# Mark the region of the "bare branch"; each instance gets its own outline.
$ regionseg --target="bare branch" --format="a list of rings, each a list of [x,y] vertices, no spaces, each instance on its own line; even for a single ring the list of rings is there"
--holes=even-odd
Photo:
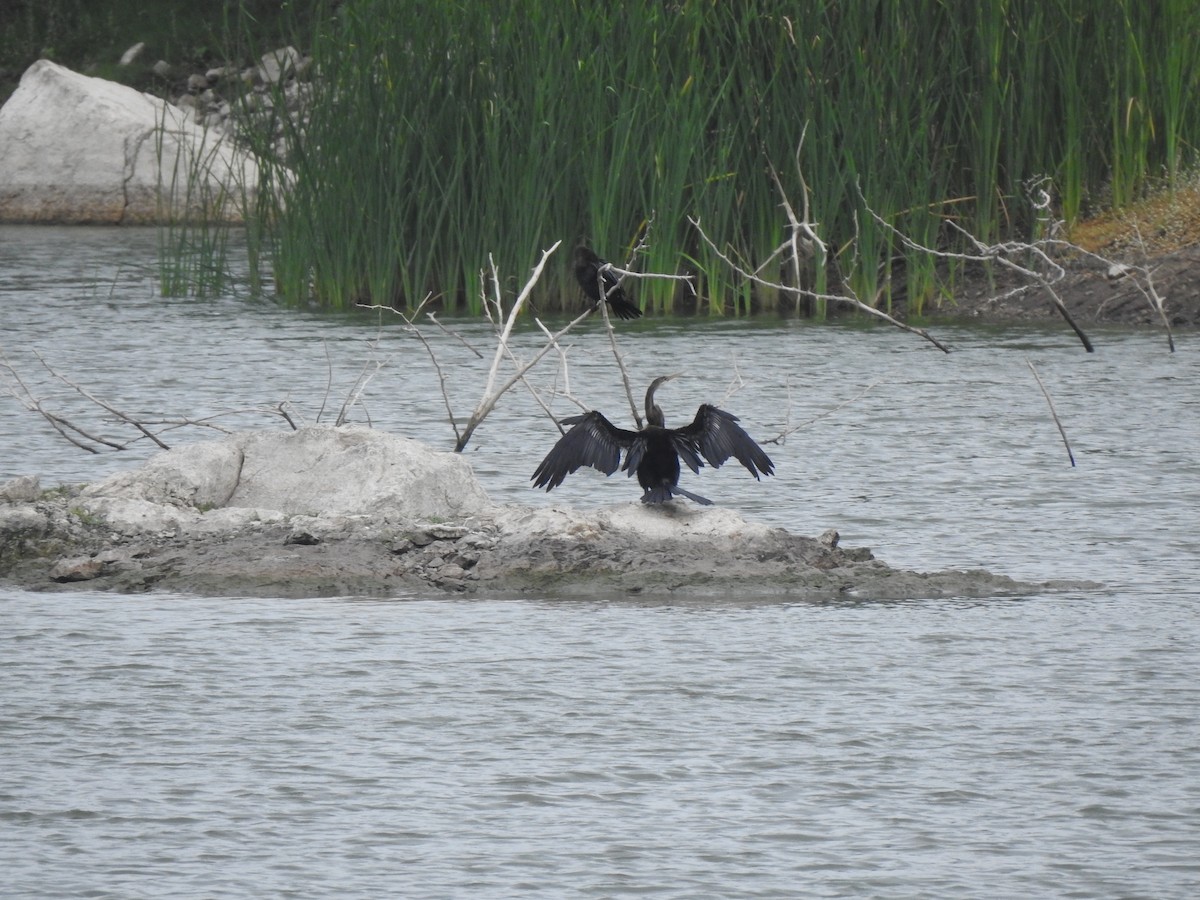
[[[520,312],[540,277],[548,258],[562,244],[561,240],[555,242],[549,249],[545,250],[509,311],[497,338],[497,347],[487,378],[482,396],[463,431],[459,433],[456,426],[456,453],[464,449],[474,431],[492,410],[501,396],[519,380],[523,380],[525,373],[554,347],[550,342],[528,363],[518,366],[516,374],[497,389],[496,384],[500,362],[506,356],[512,356],[509,346],[512,330]],[[497,294],[497,315],[499,312],[499,280],[493,264],[493,273]],[[591,314],[590,309],[569,325],[568,329]]]
[[[1077,466],[1072,452],[1068,438],[1056,412],[1051,398],[1044,384],[1030,360],[1026,357],[1026,361],[1034,377],[1046,400],[1053,420],[1059,432],[1067,452],[1072,467]]]
[[[522,365],[519,370],[491,394],[484,397],[469,423],[469,429],[462,434],[455,449],[460,452],[465,446],[471,433],[494,407],[499,398],[556,346],[556,341],[591,315],[592,310],[588,309],[557,332],[552,337],[530,360]]]
[[[170,448],[139,422],[127,414],[95,396],[82,387],[59,373],[48,364],[36,349],[33,354],[52,376],[71,388],[87,399],[109,412],[120,420],[129,424],[140,431],[163,450]]]
[[[975,248],[976,254],[937,250],[915,241],[878,215],[863,199],[864,206],[875,221],[910,249],[939,258],[997,264],[1014,272],[1044,289],[1060,314],[1076,334],[1087,352],[1095,352],[1091,341],[1074,319],[1053,286],[1065,277],[1067,271],[1047,253],[1049,247],[1060,246],[1065,243],[1053,240],[1032,243],[1014,242],[987,245],[954,222],[948,223]],[[1015,258],[1028,255],[1043,265],[1047,271],[1018,263]],[[1033,284],[1023,286],[1012,293],[1030,289]]]
[[[457,332],[447,329],[438,319],[434,312],[428,312],[425,316],[445,334],[455,339],[478,358],[482,360],[483,354]]]
[[[698,219],[689,216],[688,220],[696,229],[715,254],[743,277],[763,286],[796,296],[803,296],[835,303],[853,305],[862,312],[885,321],[901,330],[918,335],[947,354],[950,349],[922,328],[911,326],[901,322],[884,312],[864,304],[852,295],[826,294],[766,280],[742,268],[721,251],[703,229]]]
[[[36,396],[1,350],[0,365],[8,374],[10,381],[6,389],[24,408],[39,415],[65,440],[86,452],[96,454],[108,450],[125,451],[143,439],[149,439],[162,449],[170,449],[161,435],[186,427],[208,428],[228,434],[233,430],[216,422],[216,418],[254,413],[280,415],[295,429],[295,424],[282,402],[275,408],[254,407],[237,410],[229,410],[203,417],[139,418],[126,413],[107,403],[61,374],[38,352],[34,350],[34,355],[51,376],[114,417],[118,423],[130,426],[137,430],[138,435],[129,440],[118,440],[103,436],[49,409],[44,401]]]
[[[326,358],[327,376],[326,388],[322,398],[322,401],[316,417],[316,422],[320,423],[323,414],[332,391],[333,375],[333,368],[328,346],[328,342],[323,339],[322,344]]]
[[[870,383],[857,394],[805,421],[795,425],[787,425],[775,436],[762,441],[762,443],[784,444],[788,436],[817,422],[858,401],[883,381],[881,377]],[[788,415],[790,420],[790,383],[788,384],[789,398]]]
[[[1159,316],[1167,334],[1169,352],[1174,353],[1175,349],[1172,330],[1169,319],[1166,313],[1164,301],[1156,288],[1153,277],[1153,270],[1149,265],[1147,249],[1139,227],[1134,221],[1134,230],[1144,263],[1139,269],[1145,283],[1141,281],[1136,282],[1139,289]]]

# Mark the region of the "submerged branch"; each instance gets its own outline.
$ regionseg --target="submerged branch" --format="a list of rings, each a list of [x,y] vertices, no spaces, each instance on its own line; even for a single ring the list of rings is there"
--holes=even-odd
[[[1052,418],[1059,432],[1067,452],[1072,467],[1076,466],[1075,459],[1068,438],[1056,412],[1053,402],[1045,386],[1031,361],[1026,358],[1026,362],[1032,373],[1047,402]]]

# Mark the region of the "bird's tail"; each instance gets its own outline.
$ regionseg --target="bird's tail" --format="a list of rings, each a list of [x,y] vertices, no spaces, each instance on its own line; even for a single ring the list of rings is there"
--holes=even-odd
[[[675,496],[681,496],[701,505],[713,505],[712,501],[706,498],[679,487],[663,484],[645,490],[641,501],[646,504],[664,503],[670,500]]]
[[[642,310],[624,297],[622,293],[613,292],[608,297],[612,312],[619,318],[623,320],[630,320],[638,318],[643,315]]]

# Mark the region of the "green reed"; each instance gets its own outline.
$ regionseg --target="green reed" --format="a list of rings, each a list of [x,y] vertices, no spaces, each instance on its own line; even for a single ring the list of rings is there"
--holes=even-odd
[[[801,281],[816,290],[836,290],[844,278],[860,299],[887,307],[901,279],[912,310],[944,291],[945,270],[900,245],[871,212],[928,246],[954,246],[950,220],[986,240],[1031,235],[1037,216],[1027,197],[1030,179],[1049,179],[1058,214],[1072,221],[1100,203],[1131,201],[1160,171],[1173,177],[1194,163],[1200,120],[1193,97],[1200,70],[1200,10],[1187,0],[1090,2],[1086,0],[991,0],[978,4],[899,0],[833,4],[816,0],[683,0],[670,4],[604,4],[527,0],[504,3],[349,0],[294,25],[315,57],[315,102],[307,125],[287,128],[283,157],[262,167],[270,201],[253,218],[264,273],[287,302],[347,306],[368,301],[412,308],[431,292],[449,310],[476,313],[490,253],[509,290],[518,287],[542,247],[583,239],[616,264],[641,245],[640,270],[696,275],[696,298],[677,282],[639,279],[630,289],[648,309],[733,314],[796,304],[788,294],[748,283],[713,253],[687,221],[695,216],[722,252],[752,271],[788,236],[773,172],[798,213],[807,186],[812,218],[831,254],[810,260]],[[577,309],[583,301],[563,251],[552,261],[532,300],[540,312]],[[793,277],[773,265],[772,281]]]

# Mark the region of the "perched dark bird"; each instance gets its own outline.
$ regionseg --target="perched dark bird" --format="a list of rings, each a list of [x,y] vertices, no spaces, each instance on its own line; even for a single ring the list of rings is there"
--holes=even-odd
[[[616,274],[609,270],[599,271],[607,262],[583,245],[576,247],[574,254],[574,273],[585,293],[594,304],[598,305],[602,302],[601,291],[601,281],[605,293],[603,299],[607,299],[613,314],[622,319],[634,319],[642,316],[642,311],[627,298]]]
[[[696,474],[705,461],[716,469],[733,456],[756,478],[774,473],[773,463],[767,455],[739,425],[736,416],[708,404],[700,406],[693,421],[683,428],[667,429],[662,411],[654,402],[654,393],[660,385],[677,375],[658,377],[650,385],[645,399],[647,425],[639,432],[616,427],[597,411],[564,419],[561,424],[573,426],[553,447],[532,476],[533,486],[550,490],[561,484],[567,476],[583,466],[590,466],[610,476],[619,467],[621,450],[627,451],[622,469],[631,476],[636,473],[643,492],[642,503],[661,503],[680,495],[704,505],[711,505],[712,501],[679,487],[680,459]]]

